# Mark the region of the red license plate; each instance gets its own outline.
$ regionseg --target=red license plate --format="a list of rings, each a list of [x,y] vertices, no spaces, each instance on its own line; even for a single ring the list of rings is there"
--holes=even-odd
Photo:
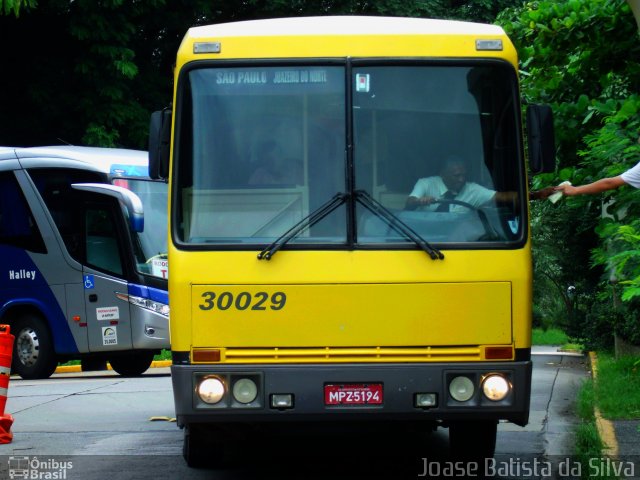
[[[324,391],[325,405],[379,405],[383,403],[383,384],[329,384],[324,386]]]

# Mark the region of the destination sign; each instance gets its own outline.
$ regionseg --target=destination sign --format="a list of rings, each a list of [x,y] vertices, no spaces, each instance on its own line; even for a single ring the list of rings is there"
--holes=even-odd
[[[189,76],[194,97],[213,95],[268,95],[273,94],[282,95],[309,94],[313,93],[322,94],[345,94],[344,67],[255,67],[235,68],[201,68],[190,71]]]
[[[216,72],[216,84],[221,85],[246,84],[289,84],[312,83],[327,83],[328,78],[326,69],[311,69],[265,70],[253,70],[223,70]]]

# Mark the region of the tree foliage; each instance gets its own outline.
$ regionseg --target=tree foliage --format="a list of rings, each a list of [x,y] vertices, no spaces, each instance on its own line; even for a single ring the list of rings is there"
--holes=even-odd
[[[37,0],[0,0],[0,14],[4,15],[8,15],[12,14],[17,17],[18,17],[21,9],[27,9],[34,8],[37,4]]]
[[[619,175],[639,160],[640,147],[636,143],[638,132],[640,45],[636,24],[625,0],[567,0],[528,2],[520,7],[508,9],[500,14],[499,21],[512,37],[519,51],[523,91],[526,101],[552,104],[554,110],[557,146],[557,172],[553,175],[542,175],[534,180],[535,188],[569,179],[574,184],[588,183],[603,177]],[[623,241],[617,229],[638,217],[638,191],[625,187],[594,197],[573,197],[554,205],[547,203],[533,207],[535,272],[535,301],[553,305],[564,304],[565,308],[554,313],[570,324],[569,329],[578,336],[591,332],[590,342],[598,339],[606,322],[597,315],[608,315],[611,320],[614,300],[609,282],[610,269],[621,257],[616,257]],[[572,306],[568,306],[566,291],[571,286],[577,287]],[[624,276],[633,275],[626,262]],[[617,235],[616,250],[611,240]],[[548,297],[563,299],[553,303]],[[624,268],[617,268],[618,274],[622,276]],[[614,322],[609,321],[609,333]]]
[[[378,0],[244,0],[240,2],[228,0],[150,0],[142,2],[135,0],[38,0],[0,0],[4,13],[21,9],[21,16],[0,16],[0,54],[12,73],[3,75],[0,90],[0,145],[30,145],[67,143],[145,148],[150,112],[168,105],[172,94],[172,66],[179,43],[189,27],[203,24],[286,16],[342,14],[409,16],[492,21],[502,8],[519,3],[514,0],[489,1],[485,0]]]
[[[129,0],[105,0],[98,2],[87,0],[41,0],[37,8],[16,18],[0,18],[0,45],[13,73],[3,78],[4,84],[0,91],[3,114],[0,118],[0,144],[27,145],[67,143],[112,146],[145,147],[150,110],[169,104],[171,92],[171,65],[180,40],[193,19],[212,15],[211,2],[202,1],[154,0],[140,2]],[[18,44],[29,48],[16,48]]]

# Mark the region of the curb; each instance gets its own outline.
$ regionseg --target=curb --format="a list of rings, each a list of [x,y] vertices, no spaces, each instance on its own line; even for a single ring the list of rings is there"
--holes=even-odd
[[[619,453],[619,448],[615,433],[614,426],[612,422],[602,417],[601,413],[596,405],[594,408],[594,414],[597,428],[600,438],[604,444],[607,451],[608,456],[615,458],[617,458]],[[594,352],[589,352],[589,356],[590,360],[593,379],[595,384],[597,378],[597,354]]]
[[[69,366],[61,366],[57,367],[54,373],[71,373],[82,372],[81,365],[71,365]],[[150,366],[150,368],[160,368],[169,367],[173,364],[171,360],[161,360],[157,361],[153,361]],[[111,364],[107,363],[107,370],[112,370]]]

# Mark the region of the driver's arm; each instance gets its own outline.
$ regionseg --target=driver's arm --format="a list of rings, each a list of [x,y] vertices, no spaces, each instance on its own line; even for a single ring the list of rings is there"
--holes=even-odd
[[[518,196],[517,192],[508,191],[506,192],[496,192],[493,200],[499,204],[516,204],[518,200]],[[547,198],[555,191],[554,187],[548,187],[540,190],[534,191],[529,191],[529,200],[542,200]]]
[[[514,204],[518,201],[518,196],[517,192],[509,191],[504,192],[496,192],[493,198],[493,201],[498,204]]]
[[[434,202],[436,198],[429,196],[417,197],[413,196],[409,196],[406,201],[405,208],[407,210],[414,210],[420,206],[428,205]]]

